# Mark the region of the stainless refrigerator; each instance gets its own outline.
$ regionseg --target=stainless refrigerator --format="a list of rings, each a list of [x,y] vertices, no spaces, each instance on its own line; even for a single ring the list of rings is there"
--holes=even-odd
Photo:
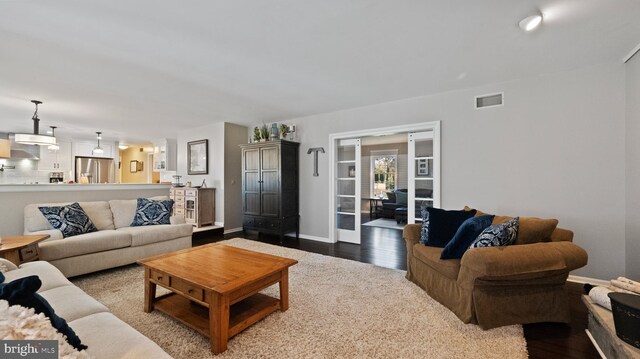
[[[86,182],[91,183],[115,183],[116,173],[115,163],[114,159],[110,158],[75,156],[75,179],[76,183],[82,183]],[[82,179],[84,178],[88,179],[85,181]]]

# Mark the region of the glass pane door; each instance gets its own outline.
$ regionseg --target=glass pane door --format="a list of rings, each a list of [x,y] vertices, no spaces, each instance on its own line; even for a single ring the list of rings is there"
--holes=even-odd
[[[360,194],[361,190],[360,155],[361,150],[360,145],[360,139],[338,140],[336,151],[336,169],[335,167],[336,195],[335,202],[336,230],[337,240],[340,241],[360,244],[360,228],[361,220],[360,211],[361,207]]]
[[[421,207],[439,207],[439,190],[438,192],[439,165],[437,159],[438,156],[434,156],[434,138],[433,131],[426,131],[424,132],[409,133],[408,144],[408,204],[407,215],[408,223],[415,223],[421,221]]]

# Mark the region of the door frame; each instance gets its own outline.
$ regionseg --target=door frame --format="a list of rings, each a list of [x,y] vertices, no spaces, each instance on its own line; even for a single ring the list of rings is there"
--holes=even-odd
[[[438,174],[438,179],[434,181],[434,196],[437,191],[439,202],[441,201],[440,188],[441,178],[440,180],[441,126],[440,121],[432,121],[428,122],[377,128],[336,133],[329,134],[329,182],[329,242],[333,243],[337,242],[337,234],[335,213],[336,203],[336,183],[335,178],[336,158],[337,154],[336,149],[339,140],[353,138],[357,138],[380,135],[388,135],[413,132],[434,131],[434,141],[433,145],[434,155],[434,172]]]

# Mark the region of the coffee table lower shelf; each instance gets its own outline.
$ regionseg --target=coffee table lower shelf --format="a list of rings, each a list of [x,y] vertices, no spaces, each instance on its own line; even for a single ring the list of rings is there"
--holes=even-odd
[[[176,293],[169,293],[156,298],[154,302],[154,308],[166,314],[207,337],[210,337],[209,308],[196,303]],[[280,300],[260,293],[257,293],[230,306],[230,312],[228,337],[231,338],[243,330],[267,316],[280,308]]]

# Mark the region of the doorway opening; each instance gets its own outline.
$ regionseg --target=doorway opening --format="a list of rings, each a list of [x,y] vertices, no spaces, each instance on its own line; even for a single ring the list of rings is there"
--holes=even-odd
[[[330,135],[330,211],[330,241],[335,242],[344,242],[363,245],[379,246],[392,243],[394,247],[402,246],[402,229],[405,224],[420,221],[420,207],[425,206],[440,207],[440,121],[434,122],[341,133]]]

